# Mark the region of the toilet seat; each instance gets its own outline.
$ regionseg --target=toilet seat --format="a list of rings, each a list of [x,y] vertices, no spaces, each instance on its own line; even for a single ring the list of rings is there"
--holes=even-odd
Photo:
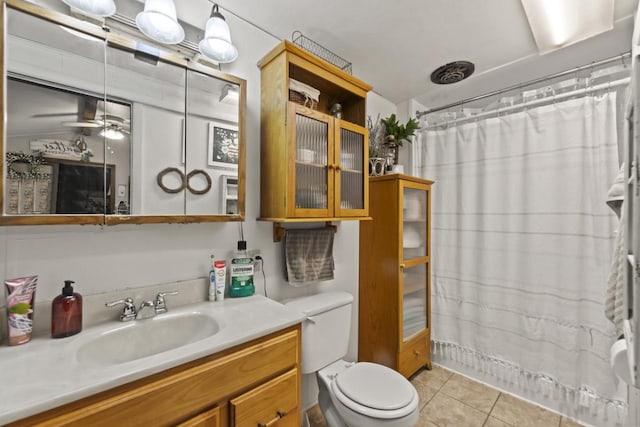
[[[372,418],[383,419],[401,418],[409,414],[418,407],[419,399],[417,392],[408,380],[395,371],[385,366],[366,362],[361,362],[354,365],[339,374],[331,383],[331,388],[338,401],[353,411]]]

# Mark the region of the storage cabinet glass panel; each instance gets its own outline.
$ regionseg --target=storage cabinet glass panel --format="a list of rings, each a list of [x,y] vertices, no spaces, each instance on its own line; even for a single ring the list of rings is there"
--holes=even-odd
[[[364,209],[364,182],[363,178],[364,164],[364,135],[341,127],[340,144],[340,181],[341,185],[340,204],[340,209]]]
[[[328,209],[328,151],[329,123],[297,113],[295,116],[296,124],[295,130],[296,136],[295,192],[296,208],[301,209]]]
[[[427,275],[427,264],[420,264],[414,267],[404,269],[403,274],[403,341],[406,341],[417,333],[423,331],[427,326],[427,297],[426,293]]]
[[[415,258],[427,256],[427,231],[428,227],[427,220],[427,192],[422,189],[416,189],[404,187],[403,192],[403,259],[407,260]]]

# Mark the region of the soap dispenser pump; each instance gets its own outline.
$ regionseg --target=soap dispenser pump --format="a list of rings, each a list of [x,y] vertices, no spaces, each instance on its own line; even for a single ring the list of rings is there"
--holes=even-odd
[[[61,338],[71,336],[79,333],[82,329],[82,296],[75,292],[71,285],[76,282],[69,280],[65,280],[65,284],[62,290],[62,294],[57,296],[52,303],[51,336],[54,338]]]

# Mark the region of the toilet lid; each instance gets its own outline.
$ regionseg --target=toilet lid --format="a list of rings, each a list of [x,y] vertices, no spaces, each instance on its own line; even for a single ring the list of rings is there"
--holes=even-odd
[[[367,362],[362,362],[356,364],[338,375],[335,382],[340,391],[349,399],[361,405],[378,410],[395,410],[403,408],[410,404],[414,398],[414,389],[407,379],[394,370],[384,366]]]

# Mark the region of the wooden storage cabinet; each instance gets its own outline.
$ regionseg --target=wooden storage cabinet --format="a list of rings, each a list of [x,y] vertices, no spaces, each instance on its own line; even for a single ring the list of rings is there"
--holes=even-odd
[[[432,181],[399,174],[370,177],[370,214],[373,220],[360,222],[359,319],[359,360],[379,363],[391,367],[408,378],[423,366],[430,367],[430,194]]]
[[[115,388],[16,422],[10,426],[90,426],[94,427],[123,425],[132,426],[171,426],[210,427],[246,425],[253,415],[261,415],[253,425],[271,422],[278,413],[283,413],[269,426],[299,426],[301,422],[300,401],[300,345],[301,333],[300,324],[242,345]]]
[[[368,217],[368,132],[365,126],[366,94],[372,87],[343,71],[284,40],[258,63],[261,71],[261,219],[275,221],[300,221],[354,219]],[[289,83],[291,78],[320,90],[320,102],[304,105],[290,101]],[[335,102],[342,105],[342,119],[336,118],[328,113]]]

